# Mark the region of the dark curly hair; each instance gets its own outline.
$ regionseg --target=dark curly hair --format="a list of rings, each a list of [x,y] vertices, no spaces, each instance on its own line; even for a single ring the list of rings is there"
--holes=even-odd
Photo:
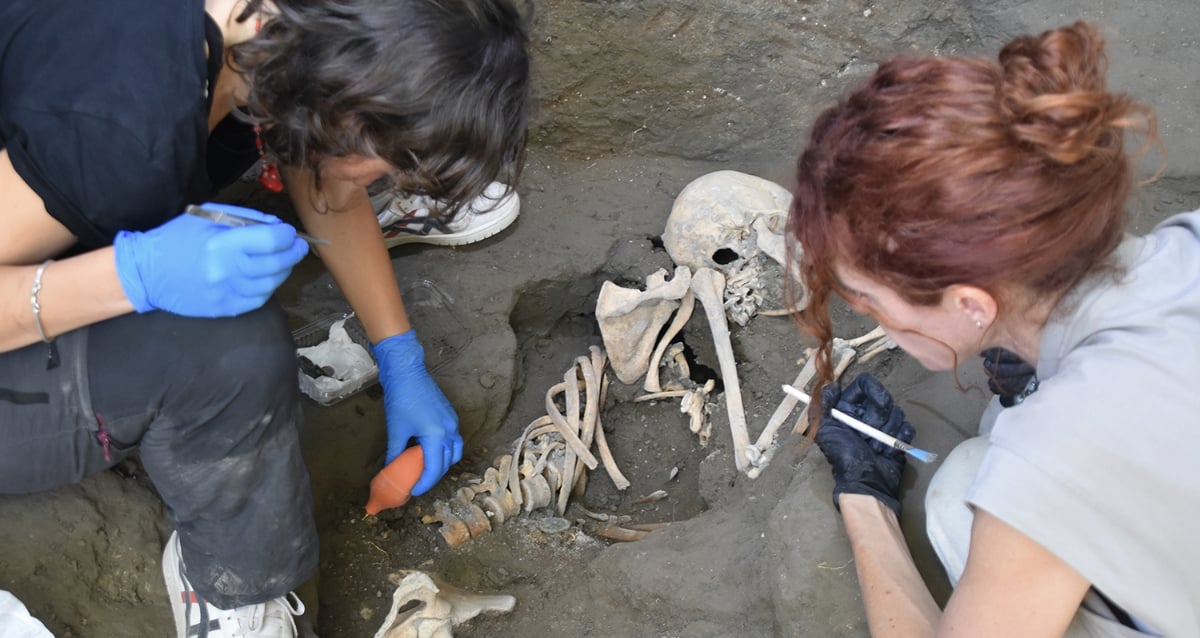
[[[316,169],[328,158],[351,155],[377,156],[398,168],[395,185],[407,192],[425,194],[449,203],[448,215],[483,192],[489,183],[500,178],[512,187],[518,178],[525,147],[531,102],[527,24],[532,8],[523,16],[509,0],[276,0],[268,6],[261,0],[251,0],[237,19],[241,22],[266,11],[266,22],[255,38],[230,48],[232,66],[242,73],[250,88],[243,118],[262,127],[262,137],[269,150],[285,164]]]

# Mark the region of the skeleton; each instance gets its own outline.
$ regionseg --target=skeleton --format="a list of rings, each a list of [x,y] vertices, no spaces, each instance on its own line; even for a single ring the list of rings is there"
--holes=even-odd
[[[611,361],[614,372],[623,383],[633,384],[648,371],[655,338],[679,305],[679,300],[688,293],[691,275],[687,268],[676,268],[673,279],[666,281],[666,271],[661,269],[647,277],[645,291],[623,288],[609,281],[604,282],[597,300],[596,315],[607,354]]]
[[[390,578],[396,586],[390,611],[374,638],[452,638],[452,627],[459,625],[483,613],[492,612],[507,613],[514,608],[517,599],[508,595],[489,595],[473,594],[439,581],[427,574],[417,571],[405,571],[394,575]]]
[[[662,237],[665,248],[677,265],[688,266],[695,273],[701,268],[709,268],[724,274],[727,283],[724,304],[732,321],[744,326],[763,303],[765,286],[778,283],[781,277],[764,277],[768,262],[759,257],[764,256],[781,267],[786,261],[783,234],[787,213],[792,197],[786,189],[765,179],[733,171],[718,171],[700,177],[687,185],[676,198]]]

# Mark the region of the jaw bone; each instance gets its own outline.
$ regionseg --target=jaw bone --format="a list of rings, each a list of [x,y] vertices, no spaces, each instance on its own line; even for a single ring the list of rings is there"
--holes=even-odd
[[[606,351],[614,372],[622,383],[633,384],[646,373],[658,333],[679,305],[679,301],[688,291],[692,274],[686,267],[678,267],[671,281],[666,281],[666,271],[661,269],[647,277],[644,291],[623,288],[607,281],[602,285],[597,301],[596,314]]]
[[[453,638],[452,627],[459,625],[484,612],[510,612],[514,607],[517,599],[508,595],[485,595],[470,593],[442,582],[435,581],[431,576],[419,571],[406,571],[396,575],[398,581],[390,612],[374,638]]]

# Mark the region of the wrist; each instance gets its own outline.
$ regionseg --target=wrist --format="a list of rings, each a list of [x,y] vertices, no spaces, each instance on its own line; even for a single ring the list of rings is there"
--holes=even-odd
[[[840,493],[835,499],[844,518],[863,519],[873,519],[898,522],[898,512],[885,503],[881,499],[874,495],[858,493]]]
[[[870,501],[898,515],[900,508],[899,497],[869,484],[858,483],[850,485],[835,485],[833,501],[835,505],[840,510],[844,505],[847,498],[853,502],[860,500]]]
[[[128,231],[120,231],[115,238],[113,244],[113,257],[116,273],[122,290],[135,311],[139,313],[144,313],[156,309],[149,302],[147,292],[141,278],[137,262],[137,244],[139,233]]]
[[[423,349],[413,329],[405,332],[385,338],[372,345],[372,350],[381,372],[381,379],[386,378],[385,367],[390,371],[395,371],[399,372],[415,370],[424,370],[424,354]]]

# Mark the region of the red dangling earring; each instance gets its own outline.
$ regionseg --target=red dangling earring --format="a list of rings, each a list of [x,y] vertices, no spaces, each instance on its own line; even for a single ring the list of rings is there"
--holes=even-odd
[[[256,123],[253,128],[255,135],[255,144],[262,163],[258,177],[258,181],[269,191],[279,193],[285,189],[277,166],[274,162],[268,161],[261,135],[262,127]],[[255,28],[257,33],[261,31],[262,21],[261,15],[256,17]]]
[[[277,165],[273,162],[268,161],[265,152],[263,143],[261,137],[261,126],[256,124],[253,128],[256,138],[255,143],[262,163],[258,177],[259,182],[269,191],[276,193],[282,192],[284,188]]]

